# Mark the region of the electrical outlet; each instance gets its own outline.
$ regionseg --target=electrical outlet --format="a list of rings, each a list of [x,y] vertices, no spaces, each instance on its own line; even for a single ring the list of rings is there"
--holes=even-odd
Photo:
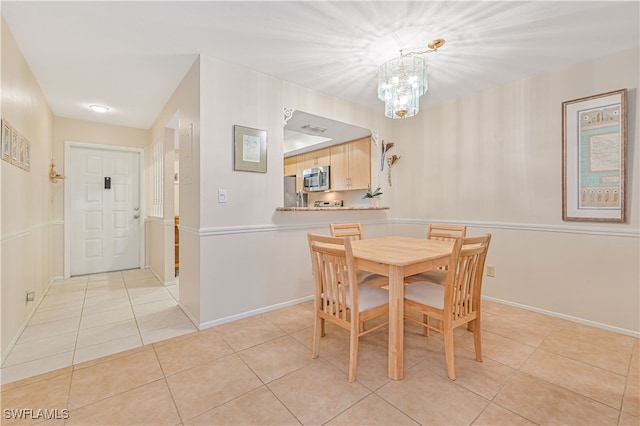
[[[486,275],[489,277],[495,277],[495,266],[493,265],[487,265],[486,268]]]
[[[218,189],[218,202],[221,203],[227,203],[227,190],[225,189]]]

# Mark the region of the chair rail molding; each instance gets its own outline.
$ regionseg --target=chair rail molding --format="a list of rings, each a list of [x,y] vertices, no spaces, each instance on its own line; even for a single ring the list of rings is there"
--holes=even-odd
[[[361,220],[360,224],[421,225],[427,226],[431,223],[446,224],[457,224],[464,223],[468,227],[494,229],[503,229],[521,231],[546,232],[607,236],[629,238],[640,238],[640,229],[618,229],[585,227],[562,225],[529,224],[525,223],[491,222],[459,220],[453,221],[429,219],[377,219],[375,220]],[[179,224],[179,229],[194,235],[207,236],[265,232],[272,232],[296,230],[302,230],[321,227],[328,227],[330,223],[336,222],[336,218],[332,215],[332,220],[317,222],[310,222],[290,224],[263,224],[239,226],[194,228]]]
[[[502,229],[525,231],[550,232],[573,234],[579,234],[609,236],[621,237],[640,238],[640,229],[624,229],[602,228],[584,227],[564,225],[528,224],[524,223],[492,222],[458,220],[454,221],[421,219],[389,219],[396,224],[417,224],[426,226],[430,223],[449,224],[458,224],[463,223],[469,227],[481,228]]]

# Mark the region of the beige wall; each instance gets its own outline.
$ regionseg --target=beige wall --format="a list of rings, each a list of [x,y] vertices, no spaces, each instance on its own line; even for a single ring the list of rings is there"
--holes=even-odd
[[[472,234],[491,231],[494,235],[489,261],[496,266],[497,277],[485,279],[485,296],[569,318],[626,332],[639,333],[638,201],[637,150],[629,149],[629,224],[564,223],[561,219],[561,101],[625,87],[630,89],[631,146],[639,139],[633,119],[637,117],[638,49],[480,92],[423,112],[413,120],[390,122],[378,111],[371,111],[322,94],[209,58],[201,58],[202,117],[200,147],[200,255],[200,314],[195,318],[204,327],[305,299],[312,293],[304,234],[310,230],[327,233],[330,221],[360,220],[369,234],[399,233],[423,237],[429,221],[468,223]],[[372,180],[382,182],[389,213],[362,212],[352,216],[325,212],[320,214],[274,212],[281,202],[282,109],[286,106],[377,130],[381,139],[395,141],[394,153],[403,157],[393,170],[393,187],[388,186],[385,173],[379,173],[377,157],[372,160]],[[233,171],[231,133],[234,124],[268,130],[268,170],[266,174]],[[217,203],[217,188],[227,188],[229,203]]]
[[[36,81],[3,19],[1,25],[1,55],[2,71],[1,94],[2,116],[31,143],[31,171],[27,172],[6,162],[1,161],[1,261],[1,352],[4,360],[10,344],[16,337],[44,293],[52,278],[52,222],[51,209],[53,184],[48,179],[49,162],[52,149],[52,135],[53,116]],[[26,302],[25,293],[28,289],[36,292],[36,302]]]
[[[496,278],[485,278],[484,295],[567,316],[636,332],[640,331],[640,178],[638,167],[640,163],[638,115],[640,75],[638,49],[636,48],[550,73],[514,82],[461,98],[448,104],[420,112],[416,120],[395,124],[396,151],[402,158],[394,169],[393,205],[393,215],[404,232],[423,233],[429,220],[468,223],[473,233],[493,232],[494,236],[487,263],[496,265]],[[624,88],[628,88],[628,223],[562,222],[562,135],[561,102]]]
[[[199,231],[201,244],[200,265],[201,310],[198,323],[207,326],[308,298],[312,292],[309,258],[306,237],[307,231],[328,232],[329,221],[353,220],[386,222],[387,211],[348,213],[306,213],[276,212],[283,202],[283,143],[284,107],[291,108],[377,130],[383,138],[388,136],[384,115],[327,95],[208,57],[201,57],[202,112],[200,149],[200,198],[201,224]],[[267,173],[234,171],[232,133],[234,125],[267,130]],[[228,203],[217,203],[217,189],[227,189]],[[374,159],[371,166],[375,182],[377,176]],[[186,208],[181,192],[181,213]]]

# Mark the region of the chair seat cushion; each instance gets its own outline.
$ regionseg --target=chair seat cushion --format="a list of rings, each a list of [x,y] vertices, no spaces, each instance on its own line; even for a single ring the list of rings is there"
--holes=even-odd
[[[442,310],[444,309],[444,293],[445,287],[442,285],[430,282],[417,282],[405,287],[405,299],[410,300]]]
[[[358,283],[363,284],[367,284],[379,287],[388,284],[390,280],[386,276],[359,270],[355,272],[357,272],[357,277]]]
[[[447,270],[437,269],[423,272],[406,278],[407,283],[413,283],[417,282],[426,281],[434,283],[443,285],[446,283],[447,275]]]
[[[383,289],[365,284],[358,285],[359,312],[361,312],[388,304],[389,300],[389,292]],[[347,306],[351,306],[350,300]]]

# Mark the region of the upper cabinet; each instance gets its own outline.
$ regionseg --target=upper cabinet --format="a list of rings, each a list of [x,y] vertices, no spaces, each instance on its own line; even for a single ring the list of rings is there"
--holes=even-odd
[[[353,190],[366,189],[370,188],[371,176],[371,140],[369,136],[355,141],[331,147],[331,189],[336,191],[345,190]]]
[[[330,153],[331,153],[330,148],[327,148],[314,151],[303,154],[303,165],[302,170],[315,167],[330,166],[331,162]]]
[[[285,108],[285,124],[283,136],[284,164],[284,176],[297,176],[296,190],[301,191],[303,187],[302,182],[303,170],[317,167],[330,166],[331,181],[330,182],[331,190],[337,191],[369,189],[371,179],[371,138],[372,132],[368,129],[318,116],[304,112]]]
[[[302,190],[302,176],[303,170],[315,167],[331,166],[331,191],[370,189],[371,178],[371,138],[367,137],[350,142],[294,156],[286,157],[284,161],[284,176],[297,176],[296,191]]]

